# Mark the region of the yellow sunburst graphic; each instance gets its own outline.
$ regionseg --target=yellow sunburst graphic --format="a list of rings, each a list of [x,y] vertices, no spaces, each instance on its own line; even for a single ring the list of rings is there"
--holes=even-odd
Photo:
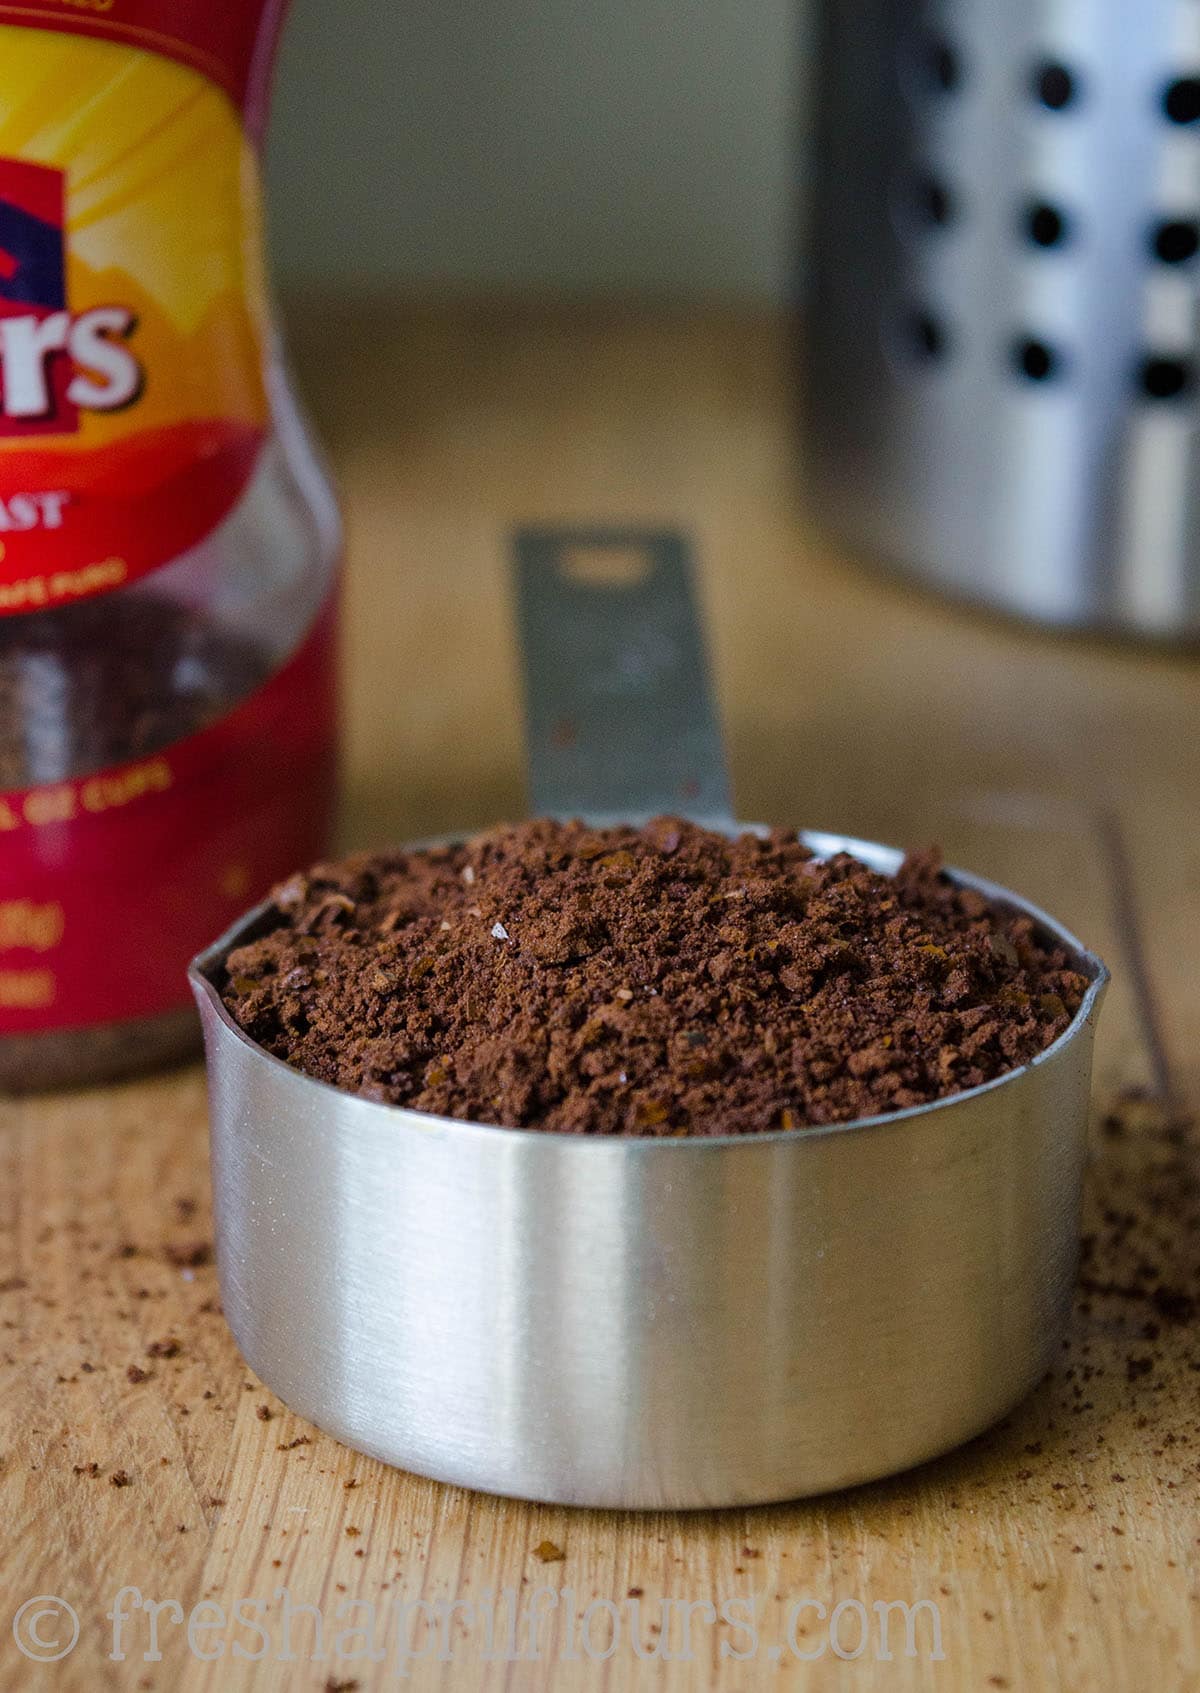
[[[128,45],[19,26],[0,25],[0,156],[66,171],[67,297],[72,313],[100,305],[122,304],[138,315],[131,344],[147,373],[144,393],[126,413],[85,417],[77,435],[62,447],[87,449],[139,430],[210,415],[260,422],[267,414],[261,374],[266,312],[262,257],[260,186],[257,156],[228,97],[198,73],[174,61]],[[20,439],[0,440],[0,451],[22,449]]]

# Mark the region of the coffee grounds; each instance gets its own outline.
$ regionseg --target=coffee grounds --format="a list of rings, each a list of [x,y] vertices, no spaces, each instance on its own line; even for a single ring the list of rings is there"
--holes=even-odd
[[[0,619],[0,790],[17,789],[71,779],[146,756],[208,725],[265,680],[270,668],[266,651],[189,607],[154,594],[132,593],[99,597],[65,608]]]
[[[732,839],[663,817],[640,830],[538,821],[497,829],[450,848],[355,857],[293,877],[273,893],[276,928],[230,954],[222,993],[233,1017],[254,1040],[305,1073],[370,1099],[485,1123],[583,1133],[659,1136],[747,1133],[832,1123],[928,1103],[995,1078],[1037,1055],[1066,1029],[1088,986],[1063,950],[1024,918],[946,880],[936,850],[912,854],[893,880],[845,854],[820,862],[784,830]]]
[[[266,680],[271,668],[268,651],[196,610],[158,594],[135,592],[108,595],[49,611],[0,618],[0,791],[57,783],[146,757],[214,722]],[[0,1090],[22,1092],[84,1080],[109,1078],[179,1059],[197,1049],[198,1033],[194,1011],[183,1007],[150,1017],[76,1029],[0,1036]]]

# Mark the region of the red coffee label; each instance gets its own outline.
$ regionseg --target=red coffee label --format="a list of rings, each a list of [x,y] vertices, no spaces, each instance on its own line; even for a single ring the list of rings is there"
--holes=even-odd
[[[260,169],[256,141],[281,5],[277,0],[38,0],[0,0],[0,616],[34,611],[120,588],[196,546],[229,514],[251,476],[271,419],[265,379],[268,313],[261,248]]]
[[[42,30],[95,37],[150,51],[185,64],[219,86],[239,108],[252,135],[262,128],[275,44],[288,0],[0,0],[0,23],[23,24]]]
[[[149,1015],[191,1003],[185,977],[187,962],[277,881],[320,854],[328,837],[335,772],[334,608],[331,602],[298,652],[268,682],[220,721],[145,758],[59,784],[0,794],[0,1035],[84,1026]]]

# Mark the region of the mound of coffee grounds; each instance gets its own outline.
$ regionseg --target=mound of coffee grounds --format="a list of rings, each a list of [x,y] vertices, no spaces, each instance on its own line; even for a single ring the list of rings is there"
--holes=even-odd
[[[729,838],[665,817],[638,830],[538,821],[495,829],[461,845],[418,852],[358,856],[296,876],[273,893],[277,927],[229,955],[223,994],[232,1016],[253,1039],[305,1073],[368,1098],[482,1123],[576,1132],[652,1136],[748,1133],[838,1122],[929,1102],[992,1079],[1035,1056],[1065,1030],[1088,986],[1064,953],[1025,919],[949,883],[935,849],[911,855],[893,880],[846,855],[818,862],[787,832]]]
[[[63,608],[0,618],[0,792],[56,783],[143,758],[217,720],[264,681],[271,670],[270,653],[202,613],[157,593],[134,592],[106,595]],[[199,1046],[196,1019],[191,1009],[177,1009],[152,1017],[69,1030],[9,1035],[0,1038],[0,1090],[22,1093],[81,1080],[110,1078],[184,1057]]]

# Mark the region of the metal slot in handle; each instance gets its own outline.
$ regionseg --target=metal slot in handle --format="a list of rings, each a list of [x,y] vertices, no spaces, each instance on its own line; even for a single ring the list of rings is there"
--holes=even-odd
[[[665,812],[682,814],[704,823],[727,824],[733,816],[722,742],[712,697],[688,542],[677,532],[611,528],[529,529],[515,534],[516,587],[525,695],[527,752],[531,810],[535,815],[639,818]]]

